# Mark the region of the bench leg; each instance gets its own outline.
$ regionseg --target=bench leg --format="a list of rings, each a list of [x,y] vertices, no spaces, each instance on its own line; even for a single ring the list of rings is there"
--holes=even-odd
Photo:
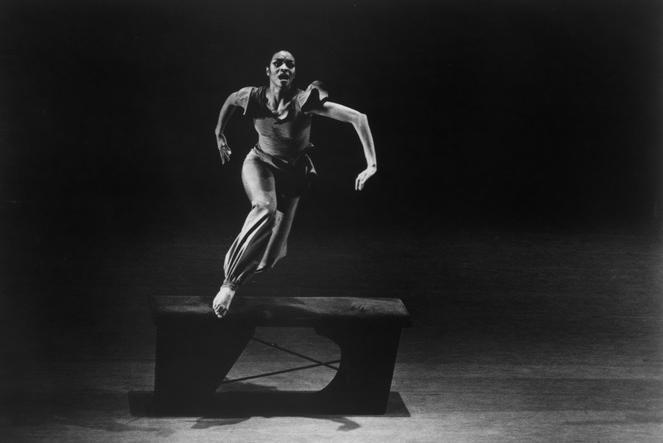
[[[397,325],[391,325],[380,323],[349,324],[348,325],[322,326],[315,328],[318,334],[329,338],[339,346],[341,353],[341,361],[339,369],[334,379],[321,391],[321,395],[329,401],[337,404],[340,409],[357,413],[381,414],[386,412],[397,352],[401,327]]]
[[[243,351],[254,332],[255,327],[240,326],[225,322],[170,322],[164,321],[157,326],[157,340],[155,374],[155,408],[166,411],[183,407],[203,407],[213,396],[220,383],[230,370]]]

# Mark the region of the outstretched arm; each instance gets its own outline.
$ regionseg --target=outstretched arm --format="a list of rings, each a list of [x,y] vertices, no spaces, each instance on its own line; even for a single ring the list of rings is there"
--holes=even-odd
[[[232,152],[227,142],[224,132],[224,130],[228,122],[234,113],[237,107],[234,103],[236,103],[236,93],[233,93],[226,99],[220,111],[217,124],[214,132],[216,136],[217,146],[221,159],[222,165],[231,160],[229,159]]]
[[[377,159],[372,135],[366,115],[353,109],[337,103],[326,101],[321,108],[312,110],[311,113],[331,118],[339,121],[351,123],[355,129],[363,146],[363,150],[367,165],[366,169],[359,174],[355,181],[355,190],[362,190],[366,181],[377,172]]]

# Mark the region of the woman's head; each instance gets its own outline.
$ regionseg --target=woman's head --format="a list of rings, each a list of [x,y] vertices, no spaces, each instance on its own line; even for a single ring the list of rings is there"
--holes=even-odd
[[[269,82],[275,86],[283,88],[289,88],[293,83],[296,71],[295,66],[295,58],[289,51],[281,50],[273,54],[266,69],[266,74],[269,79]]]

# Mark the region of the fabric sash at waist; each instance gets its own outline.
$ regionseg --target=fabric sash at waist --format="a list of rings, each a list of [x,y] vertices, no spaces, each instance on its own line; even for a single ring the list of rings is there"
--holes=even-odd
[[[276,169],[276,170],[284,172],[294,172],[304,161],[304,171],[306,175],[316,174],[315,167],[308,153],[312,150],[313,146],[312,144],[302,151],[298,153],[295,157],[289,159],[276,156],[263,151],[257,143],[253,148],[251,152],[263,161]]]

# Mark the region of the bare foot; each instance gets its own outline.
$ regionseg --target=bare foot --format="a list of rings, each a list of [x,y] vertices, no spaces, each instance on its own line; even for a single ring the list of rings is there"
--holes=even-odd
[[[226,285],[222,285],[218,293],[215,297],[212,305],[214,312],[218,318],[223,318],[228,312],[232,301],[236,291],[231,287]]]

